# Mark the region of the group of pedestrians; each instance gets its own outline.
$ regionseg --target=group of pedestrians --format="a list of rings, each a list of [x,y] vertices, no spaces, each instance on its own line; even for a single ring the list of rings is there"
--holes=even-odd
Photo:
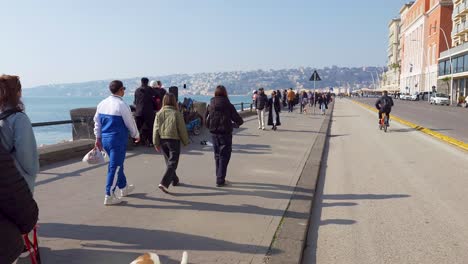
[[[131,110],[122,99],[126,89],[121,81],[111,81],[109,88],[112,94],[98,105],[96,114],[94,118],[95,124],[96,148],[106,151],[110,158],[106,183],[104,205],[113,205],[122,202],[121,198],[126,196],[134,190],[134,186],[127,183],[124,168],[125,153],[129,135],[133,138],[136,144],[140,141],[140,134],[135,121],[131,116]],[[143,102],[143,107],[137,106],[136,119],[138,123],[138,111],[143,114],[143,118],[153,118],[152,122],[144,120],[146,127],[152,126],[151,141],[156,151],[161,152],[165,156],[166,168],[158,188],[168,194],[170,185],[175,186],[179,185],[180,180],[176,172],[181,152],[181,144],[185,146],[189,144],[189,139],[183,116],[179,110],[176,95],[169,93],[165,93],[159,111],[152,115],[147,107],[151,102],[144,96],[152,95],[150,88],[146,85],[148,79],[142,78],[142,85],[135,94],[135,103]],[[232,141],[233,121],[238,127],[244,122],[229,100],[225,86],[218,86],[207,110],[207,126],[212,135],[214,150],[216,173],[216,185],[222,188],[226,183],[225,179],[232,150]],[[114,185],[114,179],[117,172],[117,180]],[[115,194],[118,187],[119,193]]]
[[[273,91],[269,99],[265,93],[264,88],[261,88],[253,94],[255,94],[254,104],[257,112],[258,120],[258,129],[265,130],[265,114],[268,110],[268,116],[267,125],[272,126],[272,130],[276,131],[277,127],[281,125],[280,118],[281,106],[280,101],[281,103],[281,93],[278,91]]]

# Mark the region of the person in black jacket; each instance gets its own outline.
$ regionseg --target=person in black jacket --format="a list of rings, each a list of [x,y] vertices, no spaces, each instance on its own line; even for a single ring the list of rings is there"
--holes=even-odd
[[[140,132],[141,138],[141,142],[149,147],[153,147],[152,137],[156,106],[155,107],[154,97],[156,97],[156,93],[152,87],[148,86],[149,81],[148,78],[141,78],[141,86],[135,92],[134,104],[136,108],[135,116],[137,127]]]
[[[376,107],[379,111],[378,115],[379,121],[379,125],[380,123],[382,118],[382,114],[385,113],[386,113],[387,116],[389,120],[390,119],[390,115],[392,108],[394,105],[393,99],[389,96],[388,95],[388,91],[383,91],[383,96],[377,100],[377,101],[375,104]]]
[[[0,180],[0,263],[13,263],[24,250],[24,243],[22,235],[27,234],[32,231],[37,222],[39,209],[25,180],[16,167],[15,162],[8,151],[4,147],[0,141],[0,170],[2,173]]]
[[[215,96],[210,100],[210,104],[207,110],[205,118],[207,127],[210,131],[212,135],[216,168],[216,176],[217,178],[216,183],[217,187],[222,187],[226,185],[226,180],[227,168],[230,160],[232,149],[232,143],[233,121],[236,126],[241,126],[244,121],[230,101],[228,97],[226,88],[220,84],[215,91]]]
[[[277,130],[277,126],[281,125],[280,121],[280,117],[281,107],[280,100],[277,95],[278,94],[274,91],[273,90],[271,97],[268,102],[269,107],[268,124],[269,125],[273,127],[271,128],[275,131]]]
[[[264,88],[260,88],[257,96],[255,101],[255,105],[258,117],[258,121],[259,125],[258,129],[266,130],[265,129],[265,112],[268,107],[268,98],[265,94],[264,92]]]

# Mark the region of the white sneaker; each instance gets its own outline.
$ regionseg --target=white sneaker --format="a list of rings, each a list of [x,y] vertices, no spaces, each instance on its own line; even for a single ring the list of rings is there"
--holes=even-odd
[[[265,130],[265,127],[262,127],[262,130]]]
[[[114,205],[118,204],[122,202],[122,200],[116,197],[115,194],[111,194],[110,196],[107,195],[105,196],[104,205]]]
[[[136,186],[129,184],[131,185],[127,184],[127,186],[122,189],[120,189],[120,195],[121,197],[125,197],[132,193],[134,191],[135,187]]]

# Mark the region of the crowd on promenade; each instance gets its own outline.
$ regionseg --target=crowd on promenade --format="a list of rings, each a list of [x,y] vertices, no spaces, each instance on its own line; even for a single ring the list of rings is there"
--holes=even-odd
[[[122,198],[133,192],[134,186],[127,182],[124,169],[128,138],[133,138],[134,143],[151,147],[163,154],[166,164],[166,169],[158,186],[161,191],[168,193],[170,186],[178,186],[181,182],[176,172],[181,152],[181,145],[187,146],[190,142],[185,122],[176,95],[165,90],[160,81],[149,82],[148,78],[142,78],[140,87],[135,91],[134,112],[123,100],[126,88],[120,80],[113,81],[108,85],[111,95],[99,103],[94,118],[95,149],[106,152],[109,157],[104,200],[104,205],[114,205],[122,202]],[[24,106],[21,100],[22,87],[18,76],[2,75],[0,81],[0,168],[2,172],[0,179],[0,251],[0,263],[12,263],[22,254],[30,252],[25,242],[37,223],[39,209],[33,197],[36,177],[39,170],[38,151],[31,123],[24,111]],[[214,96],[210,101],[204,118],[206,127],[211,133],[215,163],[216,187],[223,187],[229,184],[226,178],[228,165],[230,161],[232,150],[233,129],[242,125],[244,121],[228,97],[227,89],[220,85],[215,88]],[[268,110],[268,123],[275,132],[280,124],[280,112],[287,107],[289,112],[293,112],[296,105],[300,105],[301,112],[305,112],[312,107],[320,106],[324,114],[332,95],[307,92],[296,93],[292,89],[272,92],[269,99],[262,87],[253,93],[253,101],[258,115],[259,129],[265,130],[265,114]]]

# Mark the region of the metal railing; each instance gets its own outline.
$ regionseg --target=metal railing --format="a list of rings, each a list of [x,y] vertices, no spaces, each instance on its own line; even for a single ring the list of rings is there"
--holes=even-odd
[[[240,106],[240,110],[243,111],[245,111],[245,107],[243,106],[248,105],[249,105],[250,112],[251,111],[253,111],[253,103],[246,103],[243,102],[234,104],[232,105],[236,106]]]

